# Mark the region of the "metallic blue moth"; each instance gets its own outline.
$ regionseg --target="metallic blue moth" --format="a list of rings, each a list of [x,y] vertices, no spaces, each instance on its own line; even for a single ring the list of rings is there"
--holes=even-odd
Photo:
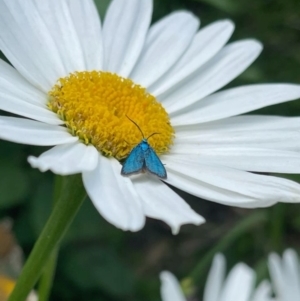
[[[137,124],[127,116],[138,128],[142,134],[143,138],[141,142],[136,146],[132,150],[127,158],[124,163],[121,171],[121,175],[128,176],[133,174],[137,174],[141,172],[147,171],[157,176],[162,179],[167,179],[167,174],[166,170],[164,166],[155,152],[149,144],[147,140],[153,135],[159,133],[154,133],[147,138],[144,137],[143,133]]]

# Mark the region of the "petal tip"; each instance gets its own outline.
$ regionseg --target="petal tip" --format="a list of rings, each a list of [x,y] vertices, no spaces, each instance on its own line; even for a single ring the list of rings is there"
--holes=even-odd
[[[251,45],[255,51],[256,50],[259,54],[263,49],[263,44],[258,40],[254,39],[250,39],[248,40]]]
[[[182,225],[188,224],[192,224],[198,226],[206,222],[206,221],[202,216],[198,215],[197,215],[193,221],[188,221],[184,222],[171,226],[171,230],[173,235],[177,235],[179,232]]]
[[[224,19],[219,21],[221,25],[222,24],[224,26],[224,30],[226,28],[228,30],[232,32],[234,31],[235,27],[235,23],[230,19]]]
[[[44,168],[40,163],[39,165],[39,160],[38,158],[33,156],[29,156],[27,159],[28,163],[30,164],[32,168],[38,168],[41,172],[45,172],[47,169],[44,165]]]
[[[161,281],[163,281],[161,282],[165,281],[171,277],[174,277],[172,273],[168,271],[164,270],[165,271],[160,272],[159,276]]]

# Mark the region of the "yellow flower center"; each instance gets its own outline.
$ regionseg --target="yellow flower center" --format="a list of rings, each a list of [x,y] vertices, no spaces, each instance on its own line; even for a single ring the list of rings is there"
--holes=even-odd
[[[169,116],[161,104],[150,94],[142,87],[130,80],[108,72],[93,71],[89,72],[75,72],[66,77],[59,79],[57,84],[52,89],[49,93],[49,101],[48,106],[53,111],[62,119],[70,130],[72,134],[78,136],[84,144],[93,144],[103,155],[110,157],[111,155],[119,160],[125,159],[136,144],[140,143],[143,138],[139,130],[132,120],[140,127],[145,137],[146,138],[154,133],[160,133],[149,138],[149,143],[157,154],[167,153],[173,142],[174,136],[174,130],[171,126]]]

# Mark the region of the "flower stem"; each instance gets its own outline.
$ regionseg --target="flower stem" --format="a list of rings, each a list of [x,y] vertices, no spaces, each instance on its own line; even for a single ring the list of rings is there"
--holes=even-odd
[[[47,261],[47,262],[42,275],[39,281],[38,290],[38,300],[41,301],[46,301],[50,298],[49,297],[52,286],[55,272],[56,268],[57,259],[59,248],[58,246],[52,253]]]
[[[50,291],[51,291],[54,277],[56,268],[58,254],[59,250],[59,246],[58,245],[51,255],[46,265],[45,266],[43,273],[39,281],[38,288],[38,300],[41,301],[46,301],[49,299]],[[62,192],[63,186],[63,177],[58,175],[55,178],[54,190],[53,197],[53,208],[54,208],[58,201]]]
[[[24,301],[38,280],[48,263],[50,256],[54,256],[54,253],[60,241],[76,215],[86,196],[85,189],[84,189],[80,175],[72,175],[74,176],[61,177],[60,195],[57,199],[55,206],[50,216],[29,257],[24,267],[13,291],[8,300],[9,301]]]

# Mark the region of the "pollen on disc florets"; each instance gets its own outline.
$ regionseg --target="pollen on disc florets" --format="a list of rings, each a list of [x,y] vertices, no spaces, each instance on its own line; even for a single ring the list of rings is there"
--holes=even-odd
[[[120,160],[124,159],[129,153],[135,145],[141,142],[142,137],[140,132],[136,125],[127,118],[127,116],[139,125],[145,137],[149,136],[153,133],[160,133],[151,137],[148,142],[158,154],[167,153],[173,142],[174,136],[174,130],[171,126],[169,116],[161,104],[150,94],[142,87],[130,80],[108,72],[93,71],[89,72],[75,72],[66,77],[58,79],[58,82],[49,93],[49,98],[48,107],[58,115],[65,123],[73,135],[77,136],[86,144],[92,144],[105,156],[112,156]]]

